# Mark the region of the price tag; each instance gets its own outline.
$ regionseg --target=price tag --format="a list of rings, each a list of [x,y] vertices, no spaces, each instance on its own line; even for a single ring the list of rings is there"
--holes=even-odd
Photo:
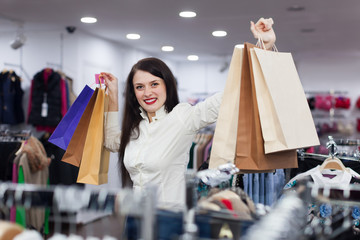
[[[44,93],[43,98],[43,102],[41,106],[42,106],[41,113],[41,117],[47,117],[48,115],[48,110],[47,97],[47,93]]]

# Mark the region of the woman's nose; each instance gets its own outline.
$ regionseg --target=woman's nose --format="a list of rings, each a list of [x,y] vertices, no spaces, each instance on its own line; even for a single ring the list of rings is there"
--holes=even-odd
[[[144,91],[144,95],[146,96],[150,96],[152,92],[151,93],[151,89],[146,87]]]

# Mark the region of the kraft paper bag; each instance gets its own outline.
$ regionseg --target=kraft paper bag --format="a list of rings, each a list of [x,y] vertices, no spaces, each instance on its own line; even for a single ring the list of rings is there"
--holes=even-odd
[[[236,146],[237,124],[238,120],[240,92],[242,59],[243,55],[241,47],[235,46],[230,65],[227,79],[224,90],[214,134],[212,146],[209,163],[209,168],[216,168],[220,165],[225,164],[229,162],[234,163],[235,158]]]
[[[250,49],[252,71],[255,87],[262,132],[264,141],[265,153],[269,153],[293,149],[308,147],[320,144],[313,119],[310,110],[305,94],[296,69],[291,53],[285,53],[269,51],[257,48]]]
[[[76,128],[68,146],[64,155],[61,160],[62,161],[78,167],[80,166],[81,159],[83,150],[84,150],[85,141],[90,122],[90,120],[94,107],[97,95],[98,95],[98,89],[96,88],[87,105],[80,119],[79,123]]]
[[[54,131],[50,137],[48,141],[61,148],[66,150],[74,133],[76,128],[87,105],[94,91],[93,89],[86,85],[81,92],[69,109]]]
[[[108,103],[108,99],[105,93],[105,90],[101,88],[97,88],[98,92],[94,106],[91,116],[89,125],[87,131],[84,148],[83,147],[82,157],[77,180],[78,183],[82,183],[98,185],[102,184],[107,183],[108,179],[108,173],[110,152],[104,148],[104,114],[107,109]]]
[[[289,168],[296,168],[298,167],[296,150],[289,150],[273,153],[265,154],[264,147],[264,142],[262,134],[255,88],[252,73],[250,53],[250,49],[255,46],[246,42],[243,54],[241,81],[240,96],[239,113],[237,133],[237,140],[235,165],[241,170],[252,170],[252,172],[276,169]]]
[[[98,88],[96,88],[89,101],[76,128],[72,137],[65,153],[61,161],[71,164],[77,167],[81,166],[80,165],[86,137],[91,117],[94,107],[97,95],[98,95]]]

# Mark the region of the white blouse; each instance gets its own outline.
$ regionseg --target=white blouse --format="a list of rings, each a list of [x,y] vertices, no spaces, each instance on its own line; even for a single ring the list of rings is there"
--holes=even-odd
[[[138,139],[131,138],[125,150],[124,160],[125,166],[133,182],[133,186],[135,191],[144,189],[149,184],[157,185],[158,207],[173,208],[183,207],[185,203],[185,173],[189,159],[189,151],[193,140],[196,134],[200,129],[209,125],[216,121],[221,102],[222,94],[221,92],[210,97],[194,106],[187,103],[179,103],[169,114],[165,111],[164,106],[156,112],[156,115],[150,123],[145,112],[141,108],[141,115],[143,118],[139,126],[140,134]],[[120,127],[118,117],[118,112],[109,112],[106,117],[105,124],[105,147],[111,151],[115,152],[119,150],[120,142]]]

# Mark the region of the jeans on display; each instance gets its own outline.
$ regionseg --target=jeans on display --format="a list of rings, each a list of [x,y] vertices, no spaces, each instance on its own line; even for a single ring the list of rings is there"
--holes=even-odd
[[[233,235],[234,239],[238,239],[245,234],[247,230],[254,222],[247,220],[239,220],[232,217],[231,215],[217,212],[209,212],[205,214],[197,214],[195,221],[198,228],[198,237],[203,238],[218,239],[220,231],[225,225],[229,227]],[[163,210],[158,210],[156,214],[155,237],[154,239],[161,240],[170,240],[177,239],[184,233],[183,216],[182,212],[175,212]],[[127,217],[125,232],[128,240],[133,240],[141,238],[141,222],[139,218],[131,217]]]

